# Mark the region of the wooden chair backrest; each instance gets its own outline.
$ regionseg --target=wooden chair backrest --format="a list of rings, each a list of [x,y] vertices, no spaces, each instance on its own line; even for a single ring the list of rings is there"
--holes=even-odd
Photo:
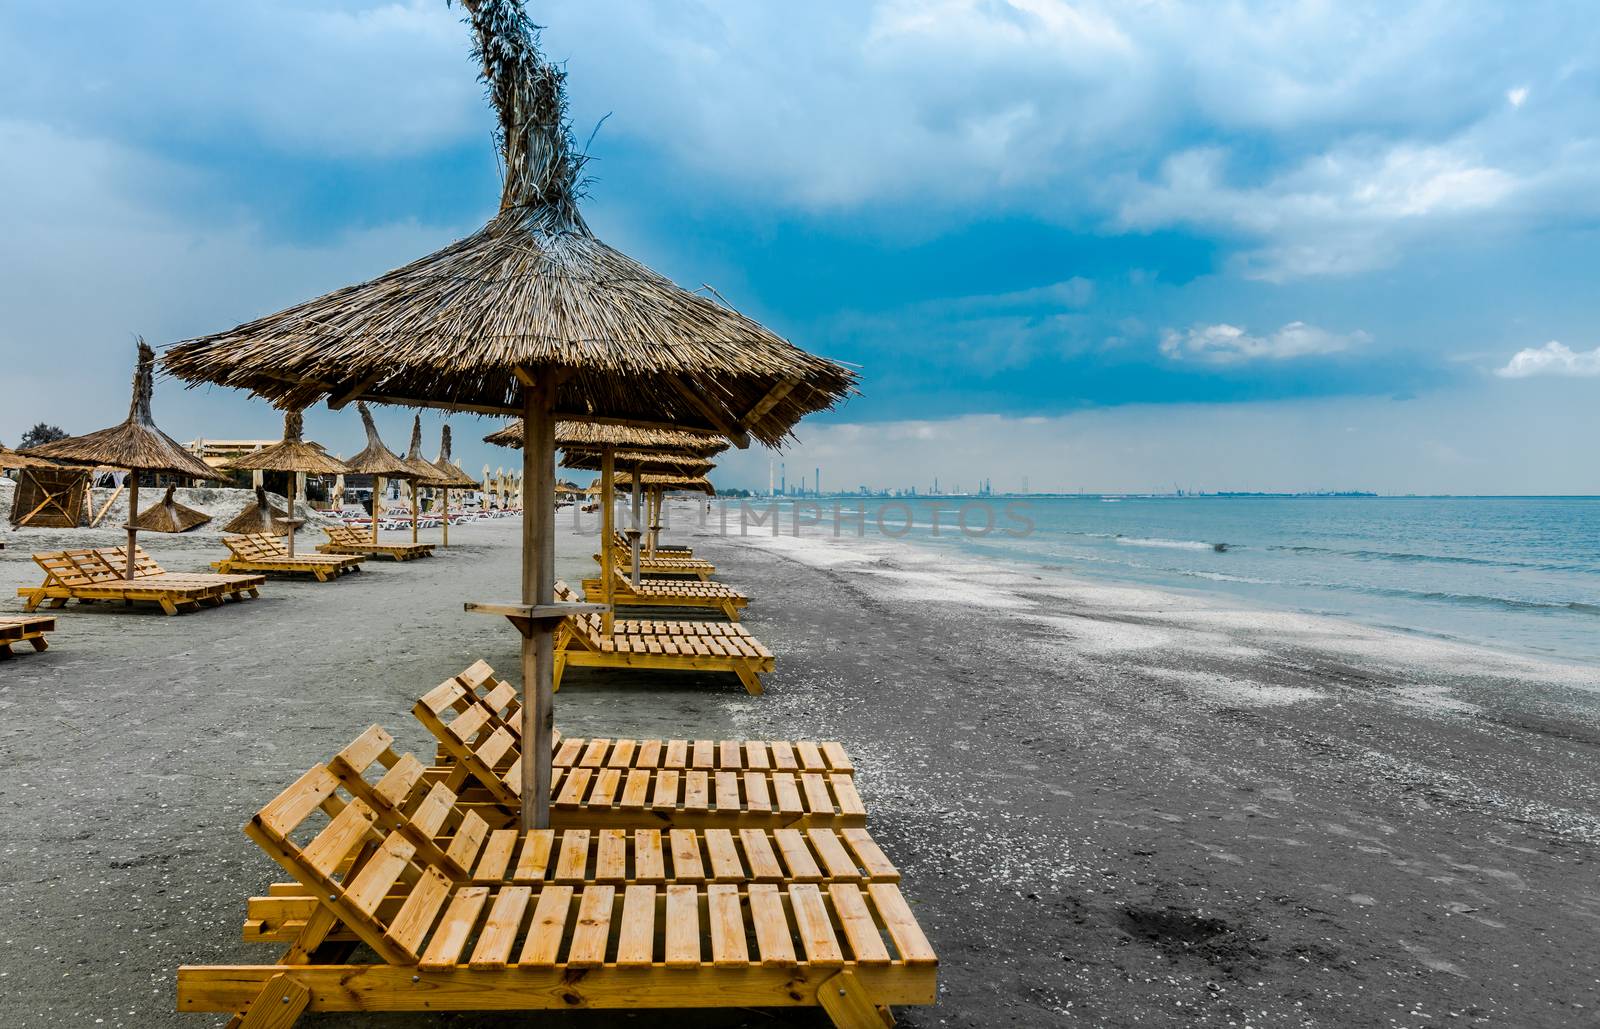
[[[287,556],[287,548],[282,537],[264,533],[253,533],[244,535],[223,537],[223,542],[236,557],[244,561],[261,560],[270,560]]]
[[[569,616],[566,623],[568,627],[581,636],[593,647],[598,649],[604,639],[602,616],[597,613],[584,614]],[[568,603],[578,603],[580,599],[565,581],[557,580],[554,589],[554,597],[557,602]]]
[[[316,765],[259,811],[246,826],[245,832],[384,960],[394,964],[413,964],[419,960],[425,938],[437,923],[451,894],[452,880],[445,870],[419,853],[403,833],[390,830],[366,801],[341,791],[341,781],[326,765]],[[398,908],[385,904],[385,899],[396,892],[406,896]]]
[[[126,551],[122,547],[99,549],[79,549],[33,554],[33,560],[47,572],[47,582],[56,582],[68,587],[81,587],[112,584],[126,581]],[[135,553],[135,579],[164,574],[164,570],[139,547]]]
[[[489,833],[488,823],[475,812],[458,808],[459,796],[443,782],[427,782],[425,764],[412,753],[400,754],[393,749],[393,737],[379,725],[373,725],[329,761],[327,766],[351,795],[370,805],[384,827],[401,833],[417,850],[419,856],[456,879],[467,878]],[[452,837],[449,847],[441,847],[437,841],[440,836]]]
[[[443,748],[503,804],[516,805],[520,803],[520,754],[517,738],[508,727],[497,719],[493,709],[456,678],[450,678],[426,693],[413,708],[413,714],[436,738]]]

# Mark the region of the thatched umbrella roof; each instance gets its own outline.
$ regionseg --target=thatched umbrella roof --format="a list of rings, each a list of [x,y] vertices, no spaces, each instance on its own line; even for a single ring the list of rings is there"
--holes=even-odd
[[[346,474],[351,470],[345,463],[326,454],[321,445],[303,441],[303,412],[292,409],[284,414],[284,435],[282,441],[260,450],[244,453],[225,463],[223,467],[229,470],[253,470],[330,475]]]
[[[658,474],[646,473],[640,476],[641,485],[651,489],[696,491],[715,496],[715,488],[705,477],[670,474]],[[619,472],[614,475],[613,485],[615,489],[624,490],[632,488],[632,475]],[[598,477],[587,490],[591,494],[598,494],[602,492],[602,482]]]
[[[346,463],[350,473],[371,475],[393,479],[410,479],[416,474],[400,457],[388,449],[381,441],[373,418],[365,402],[358,402],[357,407],[365,429],[367,440],[367,447]]]
[[[565,118],[564,73],[538,53],[536,31],[519,0],[465,0],[490,97],[500,117],[504,176],[500,212],[484,228],[452,245],[365,283],[353,285],[222,332],[181,342],[164,356],[167,369],[181,379],[248,389],[280,406],[302,408],[327,397],[335,405],[359,398],[398,404],[513,415],[523,412],[524,375],[535,369],[559,374],[553,409],[558,418],[688,427],[723,433],[742,445],[751,437],[773,446],[783,442],[798,419],[842,401],[854,387],[855,373],[834,362],[809,354],[754,321],[702,295],[687,291],[596,238],[577,209],[580,164]]]
[[[731,445],[726,438],[718,435],[676,430],[564,421],[555,426],[555,442],[558,447],[593,449],[610,446],[638,451],[662,449],[708,457],[726,450]],[[519,419],[484,437],[484,442],[516,449],[523,446],[524,430],[523,422]]]
[[[133,522],[139,529],[165,533],[182,533],[205,524],[212,520],[212,516],[177,502],[174,497],[176,486],[169,485],[162,501],[157,505],[141,513]]]
[[[240,511],[222,530],[224,534],[246,534],[263,533],[274,534],[287,533],[291,527],[291,520],[286,511],[273,505],[267,497],[264,487],[255,487],[256,500]],[[293,526],[297,527],[300,523],[296,521]]]
[[[31,452],[19,452],[0,444],[0,471],[9,469],[20,470],[40,468],[58,468],[62,466],[56,462],[34,457]]]
[[[132,396],[128,418],[118,425],[82,436],[64,439],[29,449],[29,456],[76,464],[108,467],[136,471],[167,472],[198,479],[216,479],[217,473],[154,425],[152,413],[154,353],[141,337],[137,343],[138,358],[132,386]]]
[[[678,286],[597,239],[578,211],[580,157],[565,117],[564,72],[544,58],[522,0],[463,0],[489,96],[499,118],[503,182],[499,213],[478,232],[394,271],[219,333],[178,343],[164,357],[168,371],[192,384],[207,382],[250,390],[285,408],[301,408],[325,398],[336,408],[355,399],[523,417],[528,423],[523,465],[530,499],[525,515],[521,582],[524,757],[522,829],[548,828],[551,775],[553,632],[563,614],[554,603],[554,533],[546,498],[553,493],[554,448],[549,435],[556,419],[703,430],[722,434],[741,447],[752,439],[778,446],[801,417],[839,402],[854,388],[854,372],[803,350],[725,306]]]
[[[615,468],[640,471],[647,473],[671,474],[689,478],[702,476],[715,467],[714,463],[697,456],[633,451],[618,451],[613,454]],[[604,456],[598,451],[570,449],[563,450],[559,463],[568,469],[597,471],[602,470]]]
[[[445,424],[442,428],[439,457],[431,464],[437,470],[440,477],[438,484],[446,488],[469,489],[479,486],[478,481],[469,476],[462,468],[451,460],[451,427]]]

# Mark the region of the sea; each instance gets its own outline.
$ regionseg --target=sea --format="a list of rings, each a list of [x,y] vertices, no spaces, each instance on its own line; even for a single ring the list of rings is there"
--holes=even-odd
[[[798,518],[806,535],[861,532],[1041,570],[1191,592],[1229,595],[1265,606],[1346,619],[1388,629],[1585,663],[1600,664],[1600,497],[1153,496],[1153,497],[822,498],[813,503],[782,504],[783,532]]]

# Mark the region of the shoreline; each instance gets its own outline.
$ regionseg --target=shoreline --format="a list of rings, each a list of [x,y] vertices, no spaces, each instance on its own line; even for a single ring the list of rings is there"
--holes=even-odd
[[[1024,498],[848,498],[817,501],[778,498],[783,516],[773,517],[771,500],[733,502],[720,518],[728,534],[737,538],[741,512],[749,517],[751,535],[768,535],[774,521],[788,537],[804,522],[804,536],[855,544],[906,545],[959,562],[987,563],[1049,578],[1058,573],[1069,582],[1138,587],[1259,608],[1335,619],[1379,629],[1553,661],[1600,668],[1593,630],[1600,626],[1600,596],[1593,591],[1600,568],[1576,567],[1572,550],[1545,557],[1532,553],[1464,556],[1437,538],[1387,539],[1360,534],[1376,527],[1357,524],[1357,535],[1330,539],[1311,515],[1307,524],[1284,523],[1280,498],[1245,498],[1244,505],[1265,499],[1274,506],[1218,517],[1228,505],[1200,504],[1208,512],[1169,522],[1170,504],[1144,505],[1128,516],[1109,519],[1095,504],[1036,505]],[[971,506],[980,531],[963,533],[956,521]],[[1528,573],[1565,581],[1526,581]],[[904,519],[914,510],[915,528],[906,529]],[[1433,498],[1378,498],[1424,503]]]

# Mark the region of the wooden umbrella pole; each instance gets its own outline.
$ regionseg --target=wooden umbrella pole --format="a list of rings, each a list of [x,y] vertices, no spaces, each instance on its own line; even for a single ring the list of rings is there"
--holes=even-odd
[[[450,490],[447,486],[442,489],[443,504],[442,547],[446,548],[449,546],[448,535],[448,531],[450,519],[449,501],[450,497]]]
[[[631,580],[635,590],[640,588],[640,575],[642,528],[641,524],[642,470],[640,465],[636,463],[633,470],[633,476],[631,506],[632,530],[631,535]]]
[[[659,550],[659,537],[662,524],[664,501],[663,491],[658,487],[654,492],[654,504],[655,508],[651,544],[652,556]]]
[[[602,616],[603,635],[610,636],[614,626],[614,559],[612,546],[614,533],[614,503],[613,490],[614,468],[614,447],[607,446],[602,449],[602,491],[601,564],[602,602],[608,607]]]
[[[416,481],[413,479],[410,484],[411,496],[411,517],[412,543],[416,544],[418,540],[418,490]]]
[[[378,524],[380,508],[380,499],[384,481],[383,477],[375,475],[373,481],[371,516],[372,520],[371,529],[371,542],[377,544],[379,539],[378,532]]]
[[[523,477],[533,503],[523,505],[522,603],[532,605],[554,604],[554,526],[552,498],[555,478],[553,401],[555,390],[554,373],[546,371],[536,375],[536,385],[524,385],[524,418]],[[524,743],[521,790],[521,824],[523,831],[549,828],[552,781],[554,633],[557,622],[543,618],[530,618],[523,638],[521,655],[524,689],[522,736]]]
[[[129,469],[129,504],[128,523],[126,527],[127,536],[126,559],[126,579],[131,582],[135,577],[137,528],[135,523],[138,515],[139,488],[138,471]]]

